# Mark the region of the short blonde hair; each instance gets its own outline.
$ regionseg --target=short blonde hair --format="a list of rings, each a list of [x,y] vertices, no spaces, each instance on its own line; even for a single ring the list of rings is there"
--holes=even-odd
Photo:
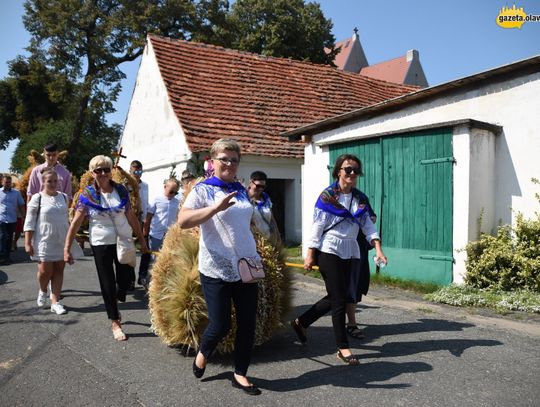
[[[93,171],[97,168],[102,168],[106,167],[112,169],[113,165],[112,159],[106,156],[102,155],[97,155],[90,160],[89,165],[89,171]]]
[[[227,139],[223,138],[214,142],[210,150],[210,157],[215,158],[218,153],[226,150],[236,152],[239,158],[241,157],[241,148],[239,143],[232,139]]]

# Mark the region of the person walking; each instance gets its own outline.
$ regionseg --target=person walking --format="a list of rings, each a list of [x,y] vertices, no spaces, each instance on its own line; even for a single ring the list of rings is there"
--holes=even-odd
[[[10,253],[12,248],[12,242],[17,220],[17,210],[20,210],[24,215],[24,200],[18,190],[12,187],[12,179],[11,175],[7,174],[3,176],[3,185],[0,189],[0,265],[7,265],[11,263]]]
[[[131,208],[128,191],[123,185],[115,183],[111,178],[111,173],[113,164],[110,158],[99,154],[91,159],[89,165],[89,170],[93,175],[94,183],[83,190],[76,205],[76,210],[67,235],[64,247],[64,260],[70,263],[73,259],[71,248],[73,240],[85,217],[89,217],[89,239],[95,262],[101,290],[108,318],[112,321],[111,326],[114,339],[118,341],[123,341],[128,338],[121,328],[121,319],[118,307],[118,301],[126,302],[126,294],[131,282],[130,274],[133,267],[119,262],[117,254],[117,239],[124,239],[131,238],[134,231],[139,240],[142,253],[148,251],[139,222]]]
[[[358,325],[356,318],[356,304],[362,301],[362,296],[367,294],[369,288],[370,280],[369,251],[374,248],[366,239],[366,237],[360,229],[357,238],[360,252],[360,258],[351,260],[351,266],[349,290],[348,290],[346,311],[347,319],[346,330],[348,335],[356,339],[363,339],[365,336],[364,332]],[[359,196],[359,202],[366,206],[368,214],[374,225],[377,218],[370,204],[368,197],[363,192]]]
[[[54,170],[46,168],[42,172],[41,177],[43,188],[41,192],[33,195],[28,203],[27,214],[24,225],[25,241],[25,251],[29,254],[31,259],[38,262],[37,269],[37,280],[39,287],[37,302],[39,308],[43,307],[47,299],[49,282],[51,287],[50,299],[51,303],[51,312],[61,315],[66,313],[66,309],[59,301],[63,282],[65,265],[63,248],[69,226],[68,215],[68,198],[66,194],[57,191],[58,176]],[[82,251],[79,246],[75,244],[73,258],[78,258],[82,256]]]
[[[59,151],[57,145],[53,143],[49,143],[44,146],[43,155],[45,158],[45,163],[38,165],[32,169],[27,190],[27,201],[30,201],[31,197],[42,190],[42,173],[44,169],[49,168],[53,169],[56,173],[58,178],[57,186],[57,190],[67,195],[69,202],[72,198],[72,193],[71,174],[63,165],[58,162]]]
[[[164,186],[163,195],[156,197],[148,207],[143,233],[149,244],[149,249],[153,252],[158,251],[161,249],[165,235],[169,227],[176,222],[178,214],[180,201],[177,197],[178,194],[179,184],[176,179],[172,178],[165,182]],[[149,282],[148,271],[151,259],[151,253],[146,253],[141,256],[141,262],[139,270],[140,280],[143,286],[147,287]]]
[[[336,159],[332,174],[335,182],[322,191],[315,205],[312,230],[308,243],[307,255],[304,262],[304,268],[310,271],[317,261],[328,294],[320,300],[304,313],[292,321],[291,325],[299,340],[304,345],[307,341],[306,331],[311,324],[331,310],[332,322],[337,349],[337,358],[348,365],[359,365],[359,359],[350,351],[345,325],[346,303],[350,280],[351,260],[359,258],[360,253],[357,238],[360,228],[369,242],[375,247],[377,260],[386,262],[387,260],[382,250],[379,235],[369,216],[366,205],[360,201],[360,191],[356,187],[357,177],[363,174],[361,162],[355,155],[343,154]]]
[[[139,216],[140,227],[143,227],[146,217],[149,200],[149,189],[148,184],[141,179],[143,172],[144,172],[142,163],[138,160],[133,160],[130,165],[130,174],[136,179],[139,189],[139,194],[141,209]],[[146,272],[150,254],[146,253],[140,263],[137,281],[138,285],[144,286],[143,281],[143,277],[145,277],[145,272],[144,267],[146,264]],[[130,290],[134,290],[135,278],[135,269],[129,271],[131,280],[129,288]],[[148,246],[148,241],[145,242]]]
[[[262,171],[254,171],[250,176],[250,182],[247,188],[250,200],[255,210],[254,213],[254,218],[255,226],[266,239],[272,239],[275,241],[280,241],[280,235],[272,213],[272,202],[268,194],[265,192],[267,180],[267,175]]]
[[[260,261],[255,242],[250,226],[254,210],[249,201],[247,190],[236,180],[241,154],[240,146],[236,141],[228,139],[219,139],[212,146],[210,152],[214,172],[213,176],[195,185],[186,198],[180,212],[178,222],[181,228],[185,229],[200,226],[199,261],[200,279],[207,307],[209,323],[203,334],[200,347],[193,362],[192,369],[195,377],[201,378],[205,371],[208,360],[217,345],[227,334],[231,327],[231,304],[234,303],[237,324],[234,357],[234,373],[232,379],[232,385],[251,395],[259,395],[261,391],[246,378],[250,362],[255,333],[258,287],[257,283],[243,283],[238,268],[239,258],[249,258]]]

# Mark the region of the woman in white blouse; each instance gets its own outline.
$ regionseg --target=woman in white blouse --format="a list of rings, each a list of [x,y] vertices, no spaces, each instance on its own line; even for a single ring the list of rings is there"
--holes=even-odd
[[[343,154],[337,158],[333,171],[333,177],[336,181],[322,192],[315,205],[313,225],[308,245],[307,255],[304,262],[304,268],[309,270],[317,263],[326,285],[327,295],[317,302],[307,311],[291,322],[293,328],[301,343],[307,343],[306,329],[322,316],[331,310],[333,329],[338,350],[337,357],[347,365],[359,365],[359,359],[350,351],[345,325],[347,295],[350,279],[351,259],[359,259],[360,253],[357,238],[360,228],[368,241],[375,247],[377,260],[386,262],[387,260],[382,250],[379,235],[369,215],[368,207],[361,198],[363,194],[356,187],[357,177],[363,175],[361,162],[355,155]]]
[[[256,250],[256,243],[250,228],[253,212],[246,189],[236,179],[241,154],[239,145],[235,140],[221,139],[213,144],[210,151],[214,172],[213,176],[197,184],[185,199],[179,215],[178,222],[181,228],[190,228],[200,226],[199,261],[200,279],[207,306],[209,323],[204,333],[192,367],[194,375],[199,379],[203,376],[208,359],[220,341],[226,336],[231,326],[231,303],[235,305],[237,328],[234,355],[235,366],[232,385],[251,395],[260,395],[260,390],[245,377],[250,363],[255,331],[258,285],[242,283],[238,268],[238,259],[243,258],[261,259]]]
[[[66,313],[66,310],[59,300],[62,287],[65,263],[63,252],[63,246],[69,225],[68,216],[68,199],[66,194],[57,191],[58,176],[54,170],[47,168],[41,172],[42,182],[42,191],[33,195],[28,204],[27,214],[24,225],[25,239],[25,251],[30,254],[31,259],[38,262],[37,278],[39,286],[37,302],[38,307],[43,307],[47,299],[48,284],[51,283],[51,312],[61,315]]]
[[[92,158],[89,163],[89,169],[94,179],[94,183],[83,189],[76,204],[76,210],[65,241],[64,252],[64,258],[67,262],[72,260],[73,254],[71,249],[73,240],[85,217],[89,217],[89,237],[97,272],[102,295],[108,317],[111,321],[111,327],[114,340],[123,341],[127,339],[127,335],[123,331],[121,325],[121,318],[118,308],[118,301],[126,302],[126,293],[131,283],[131,276],[132,266],[119,263],[117,253],[117,238],[131,238],[134,231],[139,240],[142,253],[148,250],[139,222],[131,207],[128,190],[121,184],[115,183],[112,179],[112,173],[113,161],[108,157],[99,155]]]

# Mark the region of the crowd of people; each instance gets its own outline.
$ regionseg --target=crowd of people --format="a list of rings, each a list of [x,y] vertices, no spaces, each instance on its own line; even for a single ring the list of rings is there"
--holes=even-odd
[[[208,312],[208,322],[192,365],[193,374],[199,379],[204,375],[207,363],[219,343],[231,329],[231,310],[235,306],[236,328],[233,386],[251,395],[258,395],[261,391],[247,378],[255,332],[258,284],[244,282],[239,269],[240,260],[248,259],[255,264],[261,260],[257,251],[253,228],[272,241],[279,241],[279,231],[272,213],[272,200],[266,191],[268,176],[262,171],[252,172],[247,187],[238,181],[237,174],[241,159],[241,147],[235,140],[220,139],[212,145],[204,179],[194,184],[195,176],[188,169],[182,172],[180,181],[172,177],[164,182],[162,193],[148,201],[148,183],[142,181],[143,165],[138,159],[131,162],[130,173],[138,183],[140,202],[139,212],[132,208],[128,188],[112,180],[113,161],[108,157],[99,155],[90,160],[88,169],[94,181],[81,190],[76,201],[72,204],[71,173],[58,162],[58,147],[51,143],[44,147],[45,162],[32,170],[27,191],[27,203],[12,185],[11,175],[0,177],[0,264],[9,264],[18,215],[24,219],[24,246],[31,259],[37,262],[38,307],[43,307],[49,300],[51,312],[61,315],[68,311],[60,302],[65,262],[71,264],[84,254],[75,239],[84,220],[88,220],[89,241],[94,259],[102,296],[114,339],[123,342],[128,338],[122,328],[118,302],[126,302],[126,294],[135,285],[135,268],[133,234],[138,238],[141,255],[137,283],[147,288],[150,279],[152,256],[160,250],[169,227],[176,223],[183,229],[200,227],[199,255],[198,259],[200,280]],[[322,191],[315,204],[312,230],[309,236],[304,268],[310,270],[317,264],[325,283],[327,295],[289,323],[301,344],[308,342],[308,329],[318,319],[330,311],[337,350],[337,358],[347,365],[359,365],[359,359],[351,351],[348,337],[359,339],[365,337],[355,318],[356,305],[367,292],[369,281],[368,251],[374,247],[376,261],[387,262],[375,224],[376,216],[366,195],[356,188],[357,178],[363,174],[361,159],[348,153],[337,158],[332,174],[334,182]],[[68,209],[72,205],[74,210],[73,219],[69,222]]]

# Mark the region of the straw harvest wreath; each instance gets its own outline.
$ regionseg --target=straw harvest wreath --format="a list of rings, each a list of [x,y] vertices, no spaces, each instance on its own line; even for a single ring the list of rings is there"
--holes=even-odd
[[[165,344],[172,346],[182,346],[194,349],[198,348],[202,334],[207,324],[207,310],[200,283],[198,268],[199,228],[185,230],[176,225],[170,227],[165,237],[163,246],[152,268],[152,277],[149,289],[149,305],[152,328]],[[282,326],[281,322],[290,308],[291,281],[290,272],[285,265],[285,259],[281,244],[267,240],[259,234],[255,233],[258,252],[262,258],[266,276],[264,280],[258,283],[258,300],[255,345],[260,345],[269,340],[274,332]],[[233,351],[236,326],[233,306],[231,330],[227,336],[217,347],[219,353],[229,353]]]

